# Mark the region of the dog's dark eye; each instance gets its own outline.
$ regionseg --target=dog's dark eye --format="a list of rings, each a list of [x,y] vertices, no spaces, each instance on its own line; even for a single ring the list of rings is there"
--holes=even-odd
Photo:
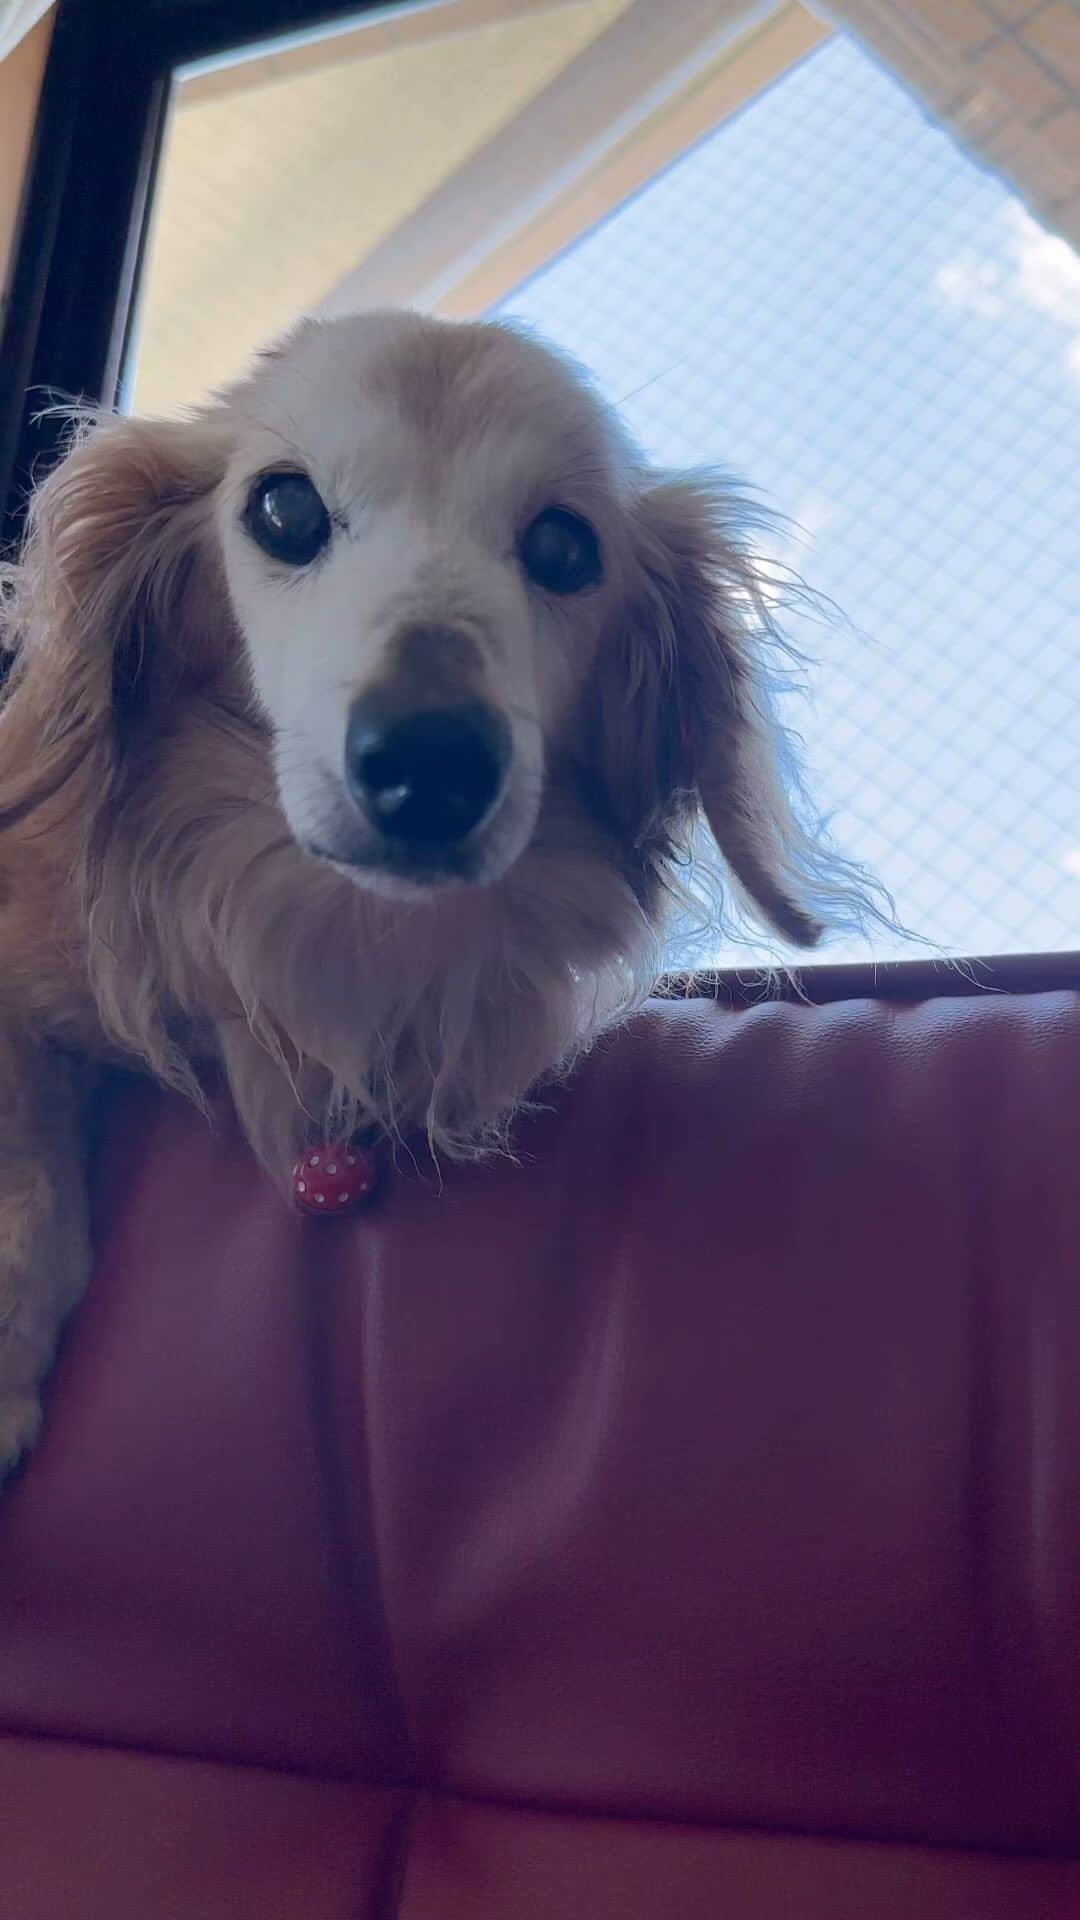
[[[330,518],[317,490],[306,475],[293,471],[263,473],[251,486],[244,514],[246,528],[257,545],[270,557],[290,566],[304,566],[312,562],[328,543],[331,533]]]
[[[526,529],[520,540],[519,551],[522,564],[529,577],[545,591],[562,595],[572,594],[597,583],[602,576],[602,562],[596,533],[585,520],[565,509],[552,507],[541,512]]]

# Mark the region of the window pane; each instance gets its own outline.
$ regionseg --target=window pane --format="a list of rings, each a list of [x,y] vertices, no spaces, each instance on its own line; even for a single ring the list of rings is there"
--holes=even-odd
[[[788,620],[790,634],[811,660],[809,697],[791,707],[834,838],[891,887],[902,922],[949,954],[1080,946],[1080,262],[996,177],[978,168],[882,67],[794,4],[754,10],[733,3],[457,0],[179,83],[158,201],[131,392],[136,408],[169,410],[238,372],[252,347],[306,308],[333,313],[401,299],[450,314],[490,311],[523,317],[587,362],[656,460],[727,468],[797,524],[776,551],[842,611],[834,621]],[[878,933],[869,949],[881,956],[921,950]]]
[[[143,277],[137,346],[127,385],[131,404],[141,412],[172,412],[240,372],[252,350],[308,310],[318,307],[505,127],[516,120],[627,6],[630,0],[457,0],[457,4],[386,10],[331,35],[308,37],[282,50],[180,75],[175,84]]]
[[[842,610],[849,624],[788,623],[812,661],[812,698],[793,713],[837,840],[889,884],[904,924],[952,954],[1075,948],[1080,934],[1080,259],[926,118],[896,82],[838,35],[502,304],[585,356],[655,458],[674,464],[715,462],[745,475],[801,527],[783,557]],[[913,951],[877,935],[875,952]]]

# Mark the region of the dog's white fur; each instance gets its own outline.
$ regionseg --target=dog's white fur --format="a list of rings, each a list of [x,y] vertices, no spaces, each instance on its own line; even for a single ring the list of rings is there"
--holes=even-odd
[[[527,1096],[649,991],[674,874],[703,809],[736,888],[785,939],[812,943],[823,919],[857,898],[848,874],[799,826],[784,793],[762,649],[769,621],[732,492],[719,483],[651,472],[577,369],[519,332],[388,314],[302,326],[217,403],[179,423],[108,417],[87,427],[34,500],[26,548],[7,580],[6,629],[17,658],[0,732],[0,1475],[35,1438],[42,1376],[88,1268],[78,1148],[81,1060],[134,1060],[197,1098],[199,1063],[219,1058],[250,1140],[280,1182],[310,1130],[418,1132],[451,1157],[500,1146]],[[478,834],[472,883],[429,888],[350,865],[351,814],[341,770],[349,702],[389,678],[481,698],[508,722],[513,749],[504,793]],[[331,546],[310,568],[275,568],[245,532],[241,510],[255,476],[285,466],[310,475],[333,517]],[[538,592],[518,562],[520,530],[550,504],[581,514],[599,535],[603,581],[564,598]],[[449,633],[446,653],[401,638]]]

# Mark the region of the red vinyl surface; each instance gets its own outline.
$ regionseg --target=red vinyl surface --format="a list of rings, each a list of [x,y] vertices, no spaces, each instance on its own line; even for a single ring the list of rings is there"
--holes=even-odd
[[[519,1164],[387,1174],[377,1205],[347,1220],[303,1220],[272,1194],[222,1110],[214,1128],[181,1103],[135,1081],[110,1092],[96,1145],[97,1275],[58,1364],[40,1454],[0,1503],[0,1910],[12,1920],[528,1920],[538,1915],[705,1920],[1066,1920],[1080,1909],[1080,996],[986,996],[902,1004],[657,1005],[602,1049],[520,1136]]]

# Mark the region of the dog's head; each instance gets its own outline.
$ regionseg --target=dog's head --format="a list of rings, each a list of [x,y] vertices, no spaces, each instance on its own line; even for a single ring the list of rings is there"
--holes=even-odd
[[[811,945],[835,907],[859,903],[846,871],[795,818],[782,773],[784,738],[771,716],[762,648],[770,617],[752,557],[739,535],[740,502],[723,483],[653,472],[578,370],[534,340],[501,325],[451,325],[400,313],[304,324],[218,402],[179,422],[111,418],[91,425],[35,497],[26,549],[9,582],[8,623],[21,654],[0,735],[0,828],[79,779],[74,807],[108,816],[139,770],[152,769],[191,706],[229,716],[272,759],[280,819],[307,866],[373,895],[420,903],[503,889],[548,856],[542,892],[559,916],[558,856],[580,913],[599,865],[630,902],[612,946],[635,917],[647,930],[672,864],[704,815],[742,900],[786,940]],[[227,809],[193,792],[185,846]],[[562,958],[571,971],[609,957],[598,938]]]
[[[769,923],[803,944],[818,935],[812,864],[782,792],[762,676],[748,633],[761,606],[753,571],[734,534],[734,502],[721,488],[651,474],[578,370],[519,333],[491,325],[450,326],[395,313],[300,328],[227,402],[233,440],[214,507],[229,593],[261,708],[272,727],[281,802],[299,844],[380,892],[415,895],[448,885],[496,883],[555,818],[584,813],[630,872],[644,877],[700,803],[735,878]]]

